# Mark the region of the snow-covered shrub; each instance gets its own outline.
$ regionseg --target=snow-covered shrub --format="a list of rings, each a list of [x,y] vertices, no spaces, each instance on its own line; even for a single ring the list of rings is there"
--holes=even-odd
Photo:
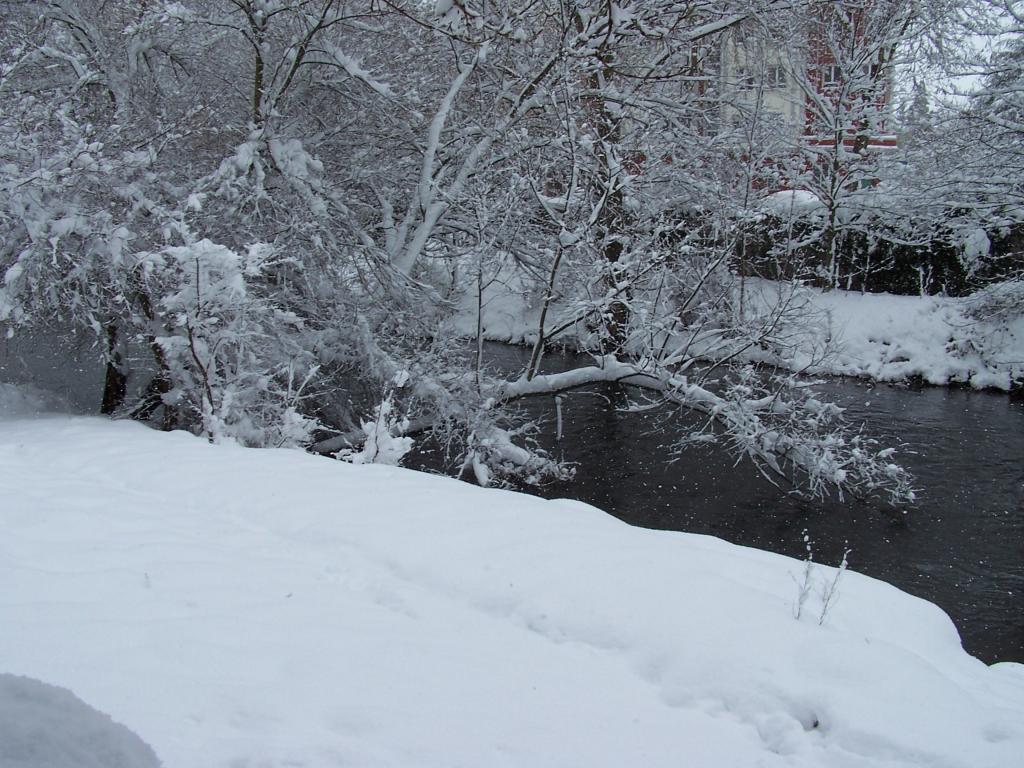
[[[745,274],[774,279],[803,279],[815,285],[870,292],[884,292],[908,295],[945,293],[962,296],[972,284],[973,268],[965,262],[963,236],[956,227],[936,224],[925,218],[917,219],[893,217],[887,206],[900,201],[879,193],[859,201],[854,208],[842,211],[841,229],[826,239],[827,227],[819,210],[794,207],[791,213],[773,204],[778,198],[769,198],[764,211],[740,220],[736,225],[743,244],[734,260],[737,268]]]
[[[972,320],[986,323],[1003,324],[1024,317],[1024,277],[1000,283],[994,284],[974,294],[963,302],[965,313]]]
[[[978,268],[981,262],[989,256],[991,249],[991,242],[985,230],[979,227],[975,227],[964,233],[961,245],[961,251],[960,255],[961,261],[969,275],[974,273]]]
[[[206,239],[184,246],[174,246],[143,256],[144,281],[160,296],[158,315],[165,331],[154,340],[163,352],[170,389],[162,397],[164,405],[173,407],[182,418],[212,440],[235,439],[247,445],[272,446],[302,445],[309,442],[317,423],[301,414],[302,401],[319,370],[311,355],[299,342],[303,323],[295,314],[280,309],[253,290],[251,283],[259,278],[273,256],[272,249],[254,244],[244,256]]]
[[[49,133],[9,145],[0,133],[0,231],[4,232],[0,252],[0,321],[15,324],[46,322],[55,316],[72,319],[83,324],[104,322],[103,310],[128,291],[125,279],[130,268],[129,243],[138,235],[112,214],[109,198],[117,198],[115,188],[134,172],[135,158],[117,158],[95,135],[93,127],[78,123],[65,107],[52,117]],[[43,155],[33,162],[32,154]]]
[[[993,284],[964,299],[961,304],[965,322],[953,328],[950,345],[955,353],[961,356],[976,355],[981,365],[997,372],[1002,379],[1000,386],[1024,386],[1024,361],[1017,352],[1024,337],[1024,277]]]

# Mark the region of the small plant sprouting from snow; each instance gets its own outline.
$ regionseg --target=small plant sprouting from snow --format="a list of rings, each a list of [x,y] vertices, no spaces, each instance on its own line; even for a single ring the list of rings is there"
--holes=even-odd
[[[845,546],[840,564],[837,568],[831,581],[822,584],[820,595],[821,599],[821,607],[818,624],[823,625],[828,615],[830,608],[834,605],[835,601],[838,597],[838,587],[840,580],[848,565],[848,556],[851,550]]]
[[[804,613],[807,601],[814,591],[816,570],[813,558],[813,546],[808,531],[804,528],[802,535],[806,556],[802,573],[799,578],[791,575],[797,587],[797,595],[794,605],[794,618],[800,621]],[[830,611],[834,607],[839,595],[838,588],[843,574],[848,566],[848,557],[851,551],[848,547],[844,547],[842,559],[830,581],[824,576],[818,584],[818,593],[820,604],[817,614],[819,626],[824,625]]]
[[[812,590],[813,558],[813,550],[810,538],[806,529],[803,530],[803,541],[805,546],[806,556],[802,578],[799,580],[793,577],[798,589],[796,602],[794,606],[794,617],[800,621],[803,611],[804,605]]]

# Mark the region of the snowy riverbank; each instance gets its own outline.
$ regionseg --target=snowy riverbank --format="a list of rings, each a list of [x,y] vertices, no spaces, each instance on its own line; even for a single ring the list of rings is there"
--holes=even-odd
[[[888,382],[917,379],[932,385],[965,384],[977,389],[1009,389],[1017,382],[1024,381],[1024,314],[1007,322],[975,319],[969,314],[977,299],[961,299],[939,296],[906,296],[806,289],[808,301],[819,319],[812,335],[788,358],[783,357],[780,361],[795,370],[807,369],[813,373],[853,376]],[[812,359],[816,350],[823,348],[827,337],[834,341],[834,351],[823,360]]]
[[[803,563],[702,536],[635,529],[578,502],[550,502],[394,468],[345,464],[296,452],[213,446],[184,433],[160,434],[133,423],[87,418],[17,416],[32,404],[24,400],[0,422],[0,520],[0,672],[27,675],[68,689],[145,738],[169,768],[228,766],[675,766],[951,766],[999,768],[1016,764],[1024,750],[1024,665],[985,665],[962,652],[953,624],[937,607],[856,573],[846,572],[823,623],[821,590],[836,572],[817,566],[800,620],[793,617]]]
[[[865,293],[800,287],[791,301],[802,309],[789,327],[779,331],[792,346],[785,349],[751,348],[736,356],[740,359],[769,362],[810,374],[862,377],[885,382],[919,380],[932,385],[965,384],[974,388],[1008,390],[1024,380],[1024,314],[979,321],[970,315],[978,297],[910,296]],[[482,326],[488,340],[516,343],[532,342],[536,337],[540,309],[536,300],[507,289],[497,289],[485,300]],[[751,278],[746,285],[748,306],[771,305],[777,300],[777,284]],[[467,298],[457,321],[458,332],[470,337],[476,333],[476,306]],[[546,328],[562,327],[570,312],[556,302],[549,313]],[[575,329],[571,326],[559,338],[572,343]]]

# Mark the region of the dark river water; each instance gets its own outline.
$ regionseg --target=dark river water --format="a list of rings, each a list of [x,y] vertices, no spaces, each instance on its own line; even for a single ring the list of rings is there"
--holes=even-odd
[[[847,410],[847,416],[888,445],[904,444],[896,458],[915,475],[919,501],[903,514],[878,503],[832,500],[814,504],[791,497],[765,481],[749,461],[736,462],[722,447],[696,447],[675,458],[665,448],[675,434],[662,415],[623,413],[624,393],[611,388],[570,393],[563,398],[563,432],[561,441],[555,441],[555,408],[553,398],[533,398],[526,407],[543,425],[537,441],[554,453],[578,464],[574,481],[541,488],[543,497],[584,500],[636,526],[709,534],[737,543],[803,558],[803,530],[808,530],[816,561],[837,566],[845,546],[851,549],[848,566],[938,604],[953,617],[968,651],[987,662],[1024,660],[1024,403],[1002,394],[940,388],[911,389],[847,380],[831,380],[818,389]],[[492,366],[516,372],[528,353],[519,348],[487,345]],[[554,354],[545,357],[548,372],[566,368],[573,358]]]

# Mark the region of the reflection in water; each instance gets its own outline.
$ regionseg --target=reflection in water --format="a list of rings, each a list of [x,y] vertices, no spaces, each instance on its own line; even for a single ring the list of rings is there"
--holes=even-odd
[[[853,381],[831,381],[819,386],[821,391],[848,409],[847,414],[887,444],[906,444],[897,456],[914,474],[921,490],[918,505],[904,513],[885,508],[882,504],[832,499],[823,504],[801,501],[770,485],[748,461],[738,462],[719,447],[692,447],[676,458],[663,446],[689,427],[664,430],[664,414],[621,413],[625,395],[611,387],[569,394],[563,398],[563,440],[555,442],[555,409],[552,397],[533,400],[525,407],[543,423],[540,444],[578,464],[575,481],[542,489],[543,496],[572,498],[591,503],[632,524],[645,527],[712,534],[736,543],[803,557],[802,531],[809,531],[816,561],[838,565],[845,545],[851,547],[850,568],[887,581],[938,604],[953,617],[970,652],[986,661],[1024,661],[1024,404],[1004,395],[938,388],[917,391]],[[491,344],[491,363],[511,371],[519,368],[523,350]],[[550,372],[571,365],[571,358],[551,354],[545,361]]]

